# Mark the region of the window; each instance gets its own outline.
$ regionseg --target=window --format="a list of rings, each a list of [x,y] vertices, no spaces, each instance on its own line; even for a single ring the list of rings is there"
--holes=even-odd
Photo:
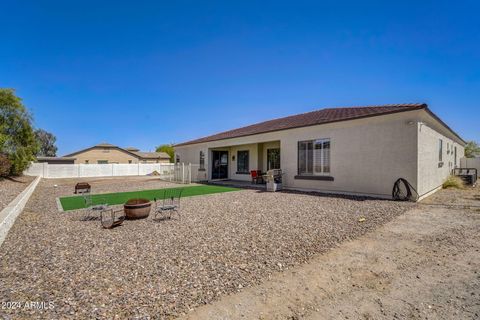
[[[274,148],[276,149],[267,149],[267,170],[276,169],[280,169],[280,149],[278,148]]]
[[[203,151],[200,151],[199,156],[199,170],[205,170],[205,155]]]
[[[176,164],[180,163],[180,156],[177,154],[175,157],[175,163],[178,163]]]
[[[246,173],[247,175],[249,172],[249,151],[238,151],[237,154],[237,173],[244,174]]]
[[[330,165],[330,139],[320,139],[318,140],[306,141],[302,141],[298,143],[298,175],[322,175],[329,174],[331,170]]]
[[[455,145],[454,150],[454,165],[456,168],[457,164],[457,148]]]
[[[439,156],[438,160],[439,162],[443,162],[443,140],[441,139],[439,139],[439,152],[438,156]]]
[[[100,164],[108,164],[108,160],[98,160],[97,163]]]

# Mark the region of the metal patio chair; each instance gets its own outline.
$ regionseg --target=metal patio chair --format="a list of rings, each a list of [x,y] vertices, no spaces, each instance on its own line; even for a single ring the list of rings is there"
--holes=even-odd
[[[179,212],[180,208],[180,202],[183,189],[164,189],[163,199],[161,203],[154,197],[155,205],[155,219],[159,219],[163,220],[167,219],[171,219],[172,213],[173,212],[177,214],[180,218]]]
[[[107,229],[111,229],[122,224],[126,217],[124,210],[125,209],[119,209],[115,210],[112,208],[108,208],[102,211],[101,212],[101,224],[103,228]]]
[[[101,199],[100,203],[94,203],[92,196],[90,193],[84,193],[83,196],[85,207],[84,211],[84,215],[82,219],[83,221],[92,220],[100,218],[101,220],[101,215],[102,211],[104,211],[108,209],[108,205],[105,198],[101,198]]]

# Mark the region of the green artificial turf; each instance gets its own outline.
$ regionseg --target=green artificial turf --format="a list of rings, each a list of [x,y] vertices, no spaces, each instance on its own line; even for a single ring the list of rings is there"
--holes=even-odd
[[[157,189],[153,190],[147,190],[115,193],[97,194],[92,194],[92,198],[93,204],[102,204],[106,203],[110,205],[124,204],[127,200],[134,198],[145,198],[151,200],[155,198],[159,199],[163,199],[163,196],[166,189]],[[195,186],[177,188],[168,188],[171,189],[183,189],[182,193],[182,197],[189,197],[193,196],[236,191],[241,190],[237,188],[219,186],[205,185]],[[80,209],[85,208],[84,198],[81,196],[71,196],[69,197],[64,197],[60,198],[60,202],[64,211]]]

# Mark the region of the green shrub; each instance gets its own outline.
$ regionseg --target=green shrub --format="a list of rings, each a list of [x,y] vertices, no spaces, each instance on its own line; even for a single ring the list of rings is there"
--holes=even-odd
[[[463,189],[465,187],[462,179],[456,176],[452,176],[449,176],[442,185],[444,189],[451,188]]]
[[[31,161],[33,161],[38,150],[38,144],[32,126],[32,118],[30,114],[23,104],[21,99],[15,95],[14,90],[0,88],[0,153],[7,155],[11,165],[9,175],[20,175],[29,165]]]

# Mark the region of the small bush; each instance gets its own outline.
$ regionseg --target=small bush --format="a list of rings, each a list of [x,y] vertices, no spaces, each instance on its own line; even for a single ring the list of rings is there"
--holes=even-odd
[[[465,187],[462,179],[456,176],[449,176],[443,184],[444,185],[442,185],[444,189],[451,188],[463,189]]]
[[[11,168],[12,164],[7,155],[3,154],[0,154],[0,177],[5,177],[9,175]]]

